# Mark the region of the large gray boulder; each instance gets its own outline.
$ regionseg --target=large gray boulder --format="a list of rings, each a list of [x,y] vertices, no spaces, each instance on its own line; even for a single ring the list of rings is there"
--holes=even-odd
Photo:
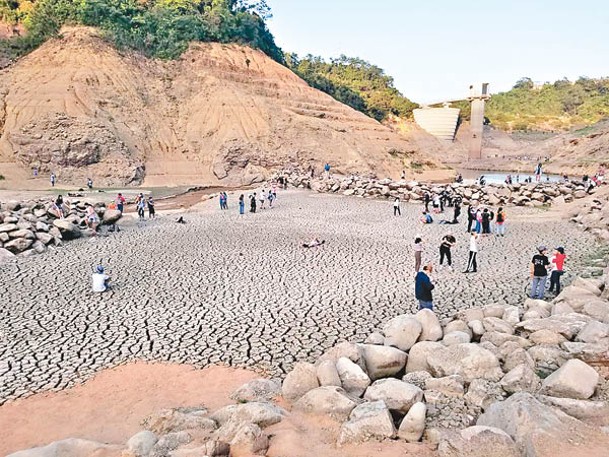
[[[369,401],[375,401],[382,400],[389,409],[404,414],[406,414],[414,404],[421,401],[423,397],[423,392],[419,387],[396,379],[391,378],[389,379],[383,379],[376,381],[368,387],[363,398]]]
[[[411,349],[408,354],[408,358],[406,366],[406,373],[418,372],[423,371],[429,372],[429,367],[428,360],[429,355],[437,351],[445,349],[445,347],[442,343],[436,342],[425,342],[417,342]]]
[[[556,455],[556,449],[560,449],[562,455],[581,455],[581,450],[584,445],[587,451],[598,451],[600,456],[609,447],[609,436],[600,433],[576,419],[555,408],[543,404],[528,393],[521,392],[513,395],[506,400],[492,404],[477,420],[477,425],[489,426],[499,428],[511,436],[524,452],[525,457],[552,457]],[[553,442],[556,446],[547,446]]]
[[[365,392],[366,388],[370,385],[371,381],[369,377],[360,366],[356,364],[346,357],[342,357],[336,362],[336,367],[343,389],[349,394],[359,397]]]
[[[21,253],[27,250],[33,243],[33,239],[20,238],[16,238],[4,244],[4,248],[9,251],[15,254]]]
[[[421,341],[437,341],[441,339],[443,335],[443,331],[438,318],[434,312],[428,309],[422,309],[415,314],[415,319],[421,324],[422,330],[419,339]]]
[[[542,319],[533,319],[521,322],[515,326],[516,329],[522,331],[530,333],[545,329],[563,335],[566,339],[571,340],[593,319],[586,315],[575,313],[571,313],[569,314],[557,315]]]
[[[316,372],[320,386],[336,386],[340,387],[342,384],[338,372],[336,368],[336,363],[330,360],[324,360],[318,364],[316,368]]]
[[[398,430],[398,437],[401,439],[411,443],[418,442],[421,438],[425,430],[426,422],[426,416],[427,408],[425,403],[421,402],[416,402],[410,409],[402,421]]]
[[[299,399],[294,405],[294,410],[308,413],[328,415],[334,419],[342,422],[346,420],[351,412],[358,405],[342,388],[334,386],[326,386],[314,389],[308,392]]]
[[[551,396],[578,399],[589,399],[594,393],[599,379],[599,375],[596,370],[588,365],[584,362],[577,359],[571,359],[544,380],[542,384],[542,393]]]
[[[576,338],[576,341],[580,342],[589,343],[598,343],[603,340],[609,339],[609,325],[607,324],[595,321],[592,321],[585,326],[579,333]]]
[[[269,401],[281,395],[282,393],[282,387],[280,383],[275,381],[262,378],[260,379],[255,379],[238,388],[236,391],[231,394],[230,398],[239,402],[265,401]]]
[[[338,440],[339,445],[359,443],[365,442],[371,440],[381,440],[395,438],[396,434],[396,430],[390,413],[383,401],[376,401],[362,404],[356,407],[351,413],[348,421],[343,424],[340,430]]]
[[[458,432],[456,431],[446,434],[439,444],[438,450],[440,457],[521,457],[518,447],[512,438],[502,430],[494,427],[478,426],[472,426]]]
[[[503,376],[499,361],[494,354],[476,344],[470,343],[444,347],[440,350],[432,352],[427,358],[427,362],[429,366],[430,373],[436,377],[441,377],[453,375],[460,375],[466,382],[470,382],[476,379],[484,379],[494,381],[500,380]]]
[[[535,397],[544,404],[558,408],[567,414],[575,418],[585,421],[591,420],[595,423],[606,424],[609,417],[609,404],[605,401],[594,401],[565,398],[561,398],[541,395]]]
[[[315,366],[308,363],[300,362],[295,364],[293,370],[286,375],[282,385],[282,394],[285,399],[291,402],[295,401],[309,391],[318,387],[319,387],[319,383]]]
[[[170,433],[194,429],[212,431],[217,428],[216,423],[206,416],[208,411],[203,408],[179,408],[175,409],[165,409],[154,413],[145,420],[147,428],[160,436]]]
[[[155,445],[158,441],[157,435],[150,431],[146,430],[138,433],[132,436],[127,442],[127,450],[134,454],[137,457],[147,457]]]
[[[115,224],[117,221],[121,219],[122,215],[121,211],[115,210],[106,210],[103,215],[102,220],[102,224],[107,225]]]
[[[505,391],[510,394],[522,391],[533,393],[537,391],[541,385],[541,381],[539,377],[528,364],[520,364],[512,369],[501,379],[500,384]]]
[[[0,248],[0,262],[2,262],[11,259],[15,257],[15,254],[11,252],[6,249],[2,248]]]
[[[230,449],[231,455],[258,455],[265,456],[269,447],[269,439],[265,432],[261,430],[260,426],[253,424],[242,424],[236,432],[233,438],[230,442]]]
[[[364,357],[366,369],[371,380],[375,380],[385,377],[392,376],[398,373],[405,367],[408,356],[406,353],[396,348],[385,346],[371,345],[363,344],[362,349]]]
[[[53,221],[53,226],[59,230],[63,239],[68,240],[76,239],[81,237],[81,232],[77,225],[66,219],[57,219]]]
[[[401,315],[392,319],[384,326],[383,330],[384,336],[385,334],[384,345],[393,346],[403,351],[408,351],[417,341],[422,331],[422,325],[415,317],[408,315]]]
[[[263,402],[251,402],[243,404],[229,405],[220,409],[209,415],[209,418],[216,422],[221,426],[231,423],[234,424],[253,423],[263,428],[279,423],[287,414],[285,410],[271,403]]]

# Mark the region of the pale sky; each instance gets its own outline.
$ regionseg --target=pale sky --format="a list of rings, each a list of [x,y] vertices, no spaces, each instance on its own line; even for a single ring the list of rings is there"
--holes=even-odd
[[[343,54],[364,59],[384,69],[387,74],[394,77],[396,87],[406,96],[419,103],[425,103],[466,97],[470,83],[489,82],[492,93],[509,90],[520,77],[527,76],[538,82],[554,81],[563,77],[574,79],[582,75],[592,77],[609,76],[609,0],[486,0],[400,0],[267,0],[274,16],[269,25],[283,51],[295,52],[301,56],[309,54],[332,57]]]

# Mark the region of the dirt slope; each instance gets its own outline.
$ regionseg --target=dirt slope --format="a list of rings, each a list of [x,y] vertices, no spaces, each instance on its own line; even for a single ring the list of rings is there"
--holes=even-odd
[[[271,169],[290,164],[303,166],[314,165],[318,172],[327,160],[340,172],[375,172],[381,176],[399,176],[401,169],[413,162],[433,167],[414,142],[309,86],[289,70],[257,51],[235,45],[195,44],[177,61],[159,61],[131,54],[122,55],[100,38],[95,30],[79,27],[64,29],[61,39],[52,40],[0,73],[0,173],[15,185],[30,176],[32,167],[38,166],[45,177],[54,170],[61,182],[81,183],[90,174],[99,185],[138,183],[157,186],[189,184],[242,185],[259,179]]]

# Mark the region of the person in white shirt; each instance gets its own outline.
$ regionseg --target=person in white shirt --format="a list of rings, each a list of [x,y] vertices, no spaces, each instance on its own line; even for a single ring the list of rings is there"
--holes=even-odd
[[[96,272],[92,276],[92,288],[93,292],[100,293],[104,292],[109,288],[108,284],[110,277],[104,273],[104,267],[100,265],[96,267]]]
[[[477,241],[478,234],[475,230],[471,232],[470,241],[470,245],[468,265],[465,273],[477,272],[477,252],[478,254]]]
[[[395,198],[393,206],[394,210],[394,216],[401,216],[400,204],[400,200],[399,198]]]
[[[415,272],[419,272],[421,265],[422,259],[422,255],[424,248],[424,246],[422,238],[417,236],[414,241],[413,248],[415,259]]]

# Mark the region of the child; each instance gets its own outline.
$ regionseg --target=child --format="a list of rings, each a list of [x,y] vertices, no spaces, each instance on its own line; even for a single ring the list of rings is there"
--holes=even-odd
[[[105,292],[109,287],[110,277],[104,273],[104,267],[99,264],[96,268],[96,272],[92,274],[92,288],[93,292],[100,293]]]

